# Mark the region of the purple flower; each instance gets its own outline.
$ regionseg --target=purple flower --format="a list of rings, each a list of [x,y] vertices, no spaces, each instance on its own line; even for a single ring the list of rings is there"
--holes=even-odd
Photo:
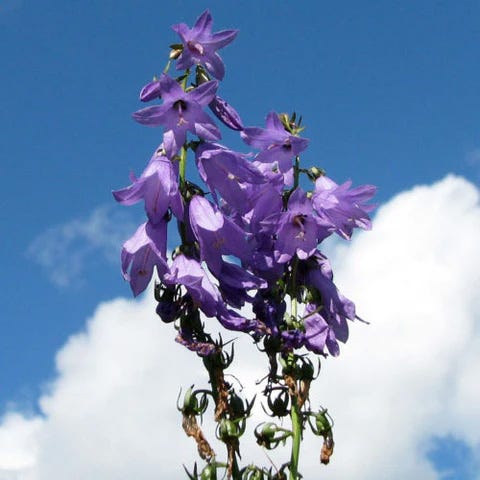
[[[226,30],[217,32],[212,34],[212,18],[208,10],[205,10],[196,21],[195,25],[190,29],[186,24],[182,23],[172,26],[173,30],[180,36],[183,44],[183,50],[177,62],[176,69],[186,69],[196,64],[204,65],[209,72],[217,79],[222,80],[225,72],[223,61],[216,51],[232,42],[237,34],[239,30]]]
[[[309,140],[293,135],[287,131],[275,112],[270,112],[267,117],[265,129],[254,127],[245,128],[241,133],[242,139],[249,145],[262,150],[255,159],[260,162],[269,164],[273,168],[277,168],[282,174],[288,174],[292,168],[292,159],[307,148]]]
[[[215,96],[209,106],[211,110],[219,120],[232,130],[240,131],[244,128],[242,121],[239,115],[234,108],[225,101],[221,97]]]
[[[209,317],[215,316],[222,301],[220,294],[216,286],[210,280],[199,262],[192,258],[187,257],[183,254],[180,254],[175,257],[170,268],[170,272],[163,275],[163,281],[168,285],[175,285],[179,284],[184,285],[195,304]]]
[[[246,156],[228,149],[220,145],[216,144],[207,143],[198,147],[196,153],[197,165],[201,176],[214,195],[217,190],[224,200],[240,214],[248,212],[252,207],[251,197],[246,184],[260,185],[259,184],[265,183],[265,178],[251,163],[247,161]]]
[[[318,252],[306,262],[300,262],[298,270],[299,282],[307,287],[314,294],[315,300],[312,304],[307,304],[305,322],[307,348],[318,353],[326,346],[331,354],[335,356],[340,352],[336,341],[347,342],[349,332],[347,320],[355,320],[356,316],[354,304],[340,293],[334,283],[332,270],[329,262],[323,255]]]
[[[282,344],[283,349],[288,350],[292,350],[301,348],[304,344],[305,338],[305,333],[295,329],[293,330],[285,330],[281,332]]]
[[[281,263],[286,263],[296,254],[298,258],[303,260],[311,256],[316,252],[317,244],[329,235],[328,225],[322,224],[314,215],[313,207],[311,201],[302,189],[298,188],[290,195],[287,211],[272,215],[266,218],[262,223],[267,231],[270,231],[276,235],[276,239],[274,248],[275,260]]]
[[[217,87],[217,81],[206,82],[186,93],[177,82],[166,74],[162,74],[159,83],[159,91],[163,100],[163,104],[159,106],[150,106],[135,112],[132,117],[138,122],[148,126],[165,126],[163,141],[168,158],[172,158],[186,141],[187,130],[205,140],[216,140],[222,137],[220,132],[210,117],[203,111],[203,107],[207,105],[213,100]]]
[[[339,186],[327,176],[320,176],[315,183],[315,191],[313,197],[313,204],[319,216],[332,223],[335,227],[335,231],[341,236],[347,239],[351,237],[354,228],[357,227],[367,230],[371,229],[371,223],[368,213],[374,209],[376,205],[367,205],[364,203],[372,198],[376,191],[376,187],[371,185],[365,185],[350,189],[352,182],[348,181]]]
[[[167,223],[163,220],[154,225],[149,222],[142,224],[131,238],[125,242],[121,254],[122,270],[124,278],[129,282],[134,295],[135,296],[139,295],[148,285],[152,276],[154,267],[156,267],[160,276],[164,274],[168,269],[166,258],[166,247]]]
[[[254,275],[238,265],[226,261],[222,261],[220,270],[216,276],[219,282],[219,288],[225,301],[230,305],[239,308],[243,306],[246,301],[251,302],[251,298],[247,293],[248,290],[263,288],[267,288],[267,284],[265,280]]]
[[[177,218],[183,219],[183,204],[181,196],[178,189],[177,176],[172,165],[172,162],[160,153],[161,147],[154,154],[140,178],[132,178],[133,183],[128,187],[112,192],[116,200],[123,205],[131,205],[143,200],[145,201],[145,209],[148,217],[151,223],[157,223],[162,220],[168,209],[170,207]]]
[[[206,262],[211,271],[215,274],[219,274],[222,267],[222,255],[235,255],[238,259],[248,258],[250,255],[250,248],[246,240],[246,234],[241,228],[232,222],[221,213],[216,206],[212,205],[207,199],[196,194],[191,200],[189,206],[190,222],[195,235],[200,245],[201,260]]]
[[[322,309],[312,304],[307,304],[305,310],[304,324],[305,330],[304,342],[307,349],[318,354],[325,355],[324,350],[326,345],[330,354],[334,356],[338,356],[340,352],[334,329],[331,327],[321,314]]]
[[[277,336],[279,332],[279,328],[283,321],[286,310],[286,305],[285,301],[279,302],[265,295],[261,292],[258,292],[253,301],[253,312],[255,313],[257,320],[266,326],[266,331],[272,335]],[[264,328],[259,330],[265,330]]]

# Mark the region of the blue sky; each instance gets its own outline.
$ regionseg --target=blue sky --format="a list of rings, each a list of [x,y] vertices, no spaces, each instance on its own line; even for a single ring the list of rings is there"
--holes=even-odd
[[[4,180],[0,208],[0,224],[2,229],[0,325],[0,413],[15,410],[40,414],[37,399],[56,376],[55,356],[71,335],[82,329],[99,304],[117,297],[130,298],[130,289],[119,274],[119,247],[143,218],[142,208],[125,209],[115,204],[110,191],[127,185],[130,170],[140,173],[160,139],[160,131],[139,126],[131,118],[131,113],[140,107],[137,94],[142,86],[163,69],[169,45],[177,40],[169,25],[182,21],[191,24],[203,9],[209,7],[214,18],[214,29],[238,28],[241,34],[222,53],[228,73],[218,92],[237,108],[246,125],[262,125],[268,111],[296,111],[303,115],[310,146],[302,161],[323,167],[339,183],[351,177],[355,185],[367,183],[378,185],[377,203],[382,204],[417,185],[431,185],[452,173],[477,189],[480,178],[480,26],[480,4],[476,1],[293,2],[247,0],[242,2],[144,1],[58,1],[0,0],[0,55],[3,73],[0,77],[0,172]],[[475,462],[469,449],[475,440],[460,438],[459,454],[450,456],[452,469],[463,462]],[[433,459],[444,457],[437,441],[429,450]],[[475,478],[473,472],[441,478]],[[443,246],[447,249],[463,249],[462,243]],[[413,224],[410,236],[417,235]]]

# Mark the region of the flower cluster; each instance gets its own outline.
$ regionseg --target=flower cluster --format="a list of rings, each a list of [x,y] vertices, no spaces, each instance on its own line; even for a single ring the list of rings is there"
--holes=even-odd
[[[215,318],[227,329],[247,332],[257,341],[263,338],[276,338],[279,351],[289,351],[303,347],[318,354],[339,355],[339,342],[345,342],[348,337],[347,321],[356,319],[355,306],[336,289],[329,261],[319,250],[320,243],[334,233],[349,240],[355,227],[370,229],[369,211],[374,207],[367,204],[376,189],[368,185],[351,189],[351,182],[338,185],[318,168],[300,169],[300,155],[308,148],[309,140],[300,135],[303,129],[295,117],[271,112],[267,115],[265,127],[245,127],[237,111],[216,94],[225,69],[217,50],[231,42],[238,32],[234,30],[211,33],[212,19],[207,10],[198,19],[193,28],[180,23],[172,28],[180,36],[181,44],[173,45],[170,57],[184,73],[177,79],[165,72],[141,89],[140,100],[144,102],[161,101],[134,113],[133,118],[141,124],[162,127],[164,137],[140,177],[132,177],[132,185],[112,193],[118,202],[126,206],[143,201],[148,219],[124,245],[122,252],[122,271],[136,296],[149,285],[155,268],[160,282],[157,286],[158,312],[165,321],[182,320],[178,338],[189,348],[204,353],[209,351],[189,320],[200,310],[207,317]],[[222,134],[207,108],[221,123],[239,133],[244,142],[256,151],[249,154],[239,153],[219,143]],[[196,185],[186,179],[187,154],[192,151],[199,174],[206,187]],[[172,258],[167,258],[167,225],[178,225],[181,244],[173,250]],[[246,303],[252,304],[254,318],[245,318],[240,310]],[[302,189],[300,179],[303,174],[310,182],[311,188]],[[287,312],[288,301],[295,303],[294,311]],[[303,305],[301,316],[297,312],[297,305]],[[194,72],[194,81],[188,83]]]
[[[142,88],[139,100],[152,103],[132,115],[141,124],[162,129],[162,139],[140,177],[131,176],[131,185],[113,192],[115,199],[124,206],[143,202],[147,219],[124,245],[121,254],[122,271],[135,296],[144,291],[154,275],[158,316],[166,323],[173,323],[177,331],[176,341],[200,356],[209,375],[210,389],[187,389],[182,408],[182,426],[186,434],[196,441],[200,457],[207,463],[199,475],[196,464],[188,477],[193,480],[217,478],[217,469],[225,469],[227,478],[277,480],[286,479],[287,468],[290,480],[299,480],[298,461],[302,433],[308,423],[314,435],[324,438],[320,459],[327,465],[333,452],[333,422],[326,409],[311,410],[309,391],[315,369],[306,351],[325,356],[339,354],[339,343],[348,340],[348,322],[357,319],[354,304],[340,293],[334,283],[331,265],[321,249],[322,241],[334,234],[349,240],[355,228],[371,229],[369,213],[374,207],[368,203],[376,189],[369,185],[352,188],[350,180],[339,186],[318,167],[302,168],[299,159],[310,143],[302,134],[304,128],[295,114],[269,112],[264,127],[246,127],[237,111],[217,94],[225,69],[218,50],[233,41],[237,34],[236,29],[212,33],[212,17],[206,10],[191,29],[183,23],[172,26],[182,42],[171,46],[169,61],[162,74]],[[268,358],[269,368],[263,395],[266,400],[265,412],[272,417],[291,417],[291,430],[270,421],[261,423],[255,430],[257,444],[271,450],[292,437],[291,459],[275,471],[250,464],[240,469],[240,441],[254,402],[242,401],[231,384],[226,381],[224,372],[233,361],[233,349],[227,354],[222,338],[214,339],[206,332],[203,317],[217,320],[224,329],[248,333]],[[216,437],[227,446],[227,462],[219,462],[200,425],[210,400],[215,403]],[[220,127],[233,129],[252,151],[246,154],[231,149],[221,143]],[[202,185],[187,179],[187,159],[196,166]],[[173,61],[180,74],[177,78],[168,74]],[[176,248],[172,243],[174,238],[180,240]]]

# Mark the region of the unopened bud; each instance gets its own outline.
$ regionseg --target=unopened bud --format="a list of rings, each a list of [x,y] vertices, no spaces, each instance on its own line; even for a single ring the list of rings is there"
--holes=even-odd
[[[200,478],[202,480],[217,480],[217,469],[215,464],[209,464],[202,470]]]
[[[156,80],[154,80],[143,87],[140,93],[140,100],[143,102],[147,102],[157,98],[161,97],[160,85],[160,81]]]
[[[169,59],[171,60],[175,60],[176,59],[180,56],[183,51],[183,45],[181,44],[174,44],[170,46],[171,50],[169,55]]]

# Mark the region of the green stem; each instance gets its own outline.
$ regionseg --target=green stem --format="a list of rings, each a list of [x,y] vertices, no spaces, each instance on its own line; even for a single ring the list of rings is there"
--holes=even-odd
[[[299,185],[300,164],[300,162],[299,156],[298,156],[295,157],[294,172],[294,182],[293,189],[296,189]]]
[[[185,184],[186,170],[187,151],[184,145],[181,149],[180,152],[179,173],[179,177],[180,189],[182,190]]]
[[[293,262],[290,280],[290,285],[291,307],[291,314],[295,321],[297,320],[297,279],[298,261],[298,257],[295,255]]]
[[[235,453],[234,454],[232,469],[232,479],[235,480],[241,480],[240,472],[237,460],[237,457]]]
[[[292,404],[290,413],[292,425],[292,445],[290,465],[289,467],[290,473],[289,480],[298,480],[298,470],[300,447],[302,432],[302,422],[300,408],[298,407],[297,400],[296,396],[291,396],[291,404]]]
[[[185,203],[187,202],[186,197],[185,185],[187,156],[187,151],[184,145],[180,150],[179,173],[179,183],[180,191]],[[186,243],[186,228],[185,224],[182,220],[179,224],[179,231],[182,242],[182,244]]]

